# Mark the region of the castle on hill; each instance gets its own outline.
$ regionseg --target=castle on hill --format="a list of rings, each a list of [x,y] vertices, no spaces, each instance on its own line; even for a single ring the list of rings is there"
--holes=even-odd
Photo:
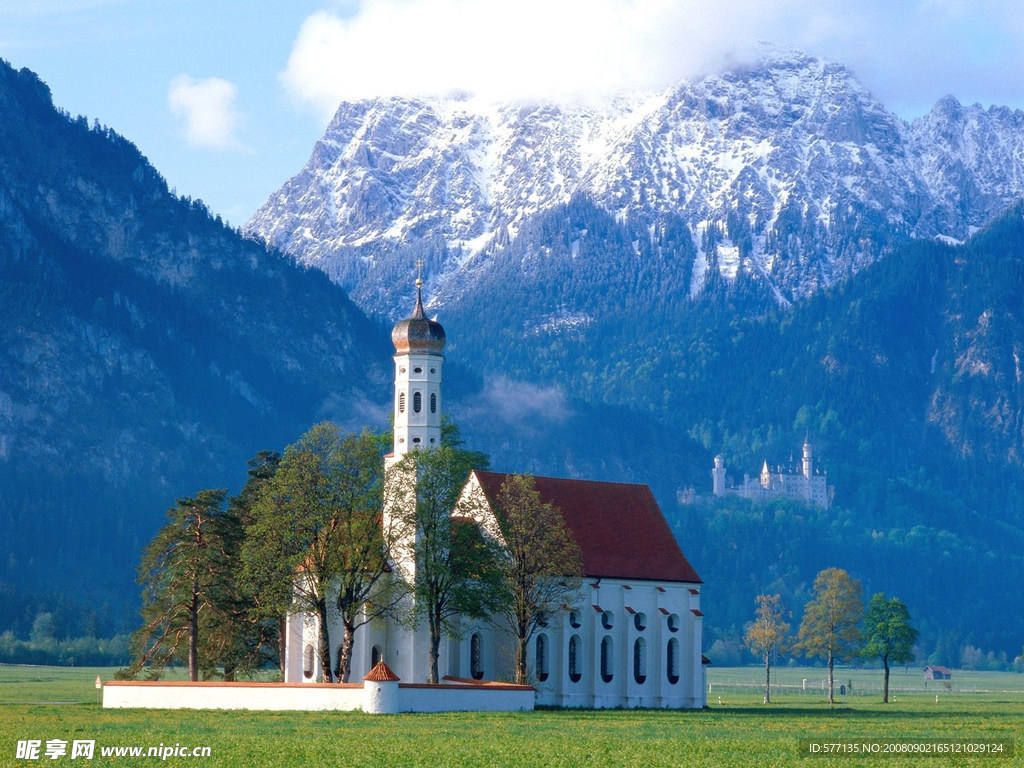
[[[794,499],[827,510],[830,506],[832,488],[827,485],[827,475],[815,467],[811,442],[804,440],[801,465],[790,468],[778,466],[773,471],[765,460],[759,476],[754,477],[744,474],[742,484],[732,488],[728,487],[724,459],[720,454],[714,458],[714,466],[711,471],[713,483],[713,496],[736,495],[757,502],[763,502],[778,498]]]
[[[537,704],[576,707],[629,707],[702,708],[706,702],[700,597],[703,584],[676,541],[648,486],[544,477],[533,478],[541,501],[557,507],[580,547],[584,576],[580,591],[553,615],[547,617],[527,648]],[[442,369],[446,336],[441,324],[425,317],[419,279],[413,315],[395,325],[391,336],[394,346],[393,451],[383,460],[390,468],[408,454],[441,445]],[[479,620],[462,617],[457,635],[442,638],[437,669],[443,677],[463,682],[513,680],[515,655],[511,635],[492,619]],[[355,633],[350,677],[359,681],[382,661],[403,683],[422,684],[429,679],[428,631],[426,626],[411,627],[392,619],[373,619]],[[321,678],[318,615],[296,613],[287,617],[285,682],[315,683]],[[478,500],[473,507],[484,511],[468,524],[479,525],[482,536],[501,527],[494,512],[497,494],[508,474],[473,470],[466,479],[462,495]],[[415,579],[416,558],[408,556],[415,544],[407,542],[392,547],[390,579]],[[331,639],[343,637],[340,617],[329,614]]]

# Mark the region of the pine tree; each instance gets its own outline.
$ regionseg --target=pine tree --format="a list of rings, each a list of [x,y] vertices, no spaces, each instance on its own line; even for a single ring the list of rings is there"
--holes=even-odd
[[[231,597],[231,569],[225,537],[228,524],[223,507],[226,491],[206,489],[192,497],[180,499],[168,512],[169,522],[159,532],[146,549],[139,571],[139,581],[143,588],[143,626],[134,633],[132,641],[133,663],[123,674],[134,678],[147,666],[154,677],[169,663],[178,661],[186,663],[189,680],[198,681],[201,666],[208,667],[210,662],[209,645],[203,646],[204,632],[220,620]]]

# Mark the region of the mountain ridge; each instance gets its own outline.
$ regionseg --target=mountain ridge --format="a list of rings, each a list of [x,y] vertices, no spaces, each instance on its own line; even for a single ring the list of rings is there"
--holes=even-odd
[[[636,232],[681,220],[689,232],[695,254],[690,287],[694,298],[716,272],[729,282],[747,271],[778,304],[788,304],[846,277],[912,238],[946,237],[961,241],[1024,192],[1023,112],[962,106],[947,96],[926,117],[907,123],[889,112],[843,66],[799,52],[774,52],[756,64],[680,84],[660,93],[621,98],[604,107],[529,103],[495,105],[463,100],[396,98],[342,103],[306,166],[266,202],[244,229],[305,263],[325,270],[368,312],[394,319],[394,300],[387,284],[418,257],[427,261],[426,276],[435,307],[458,305],[480,268],[514,243],[528,221],[582,196]]]
[[[1022,385],[1017,361],[1024,352],[1019,296],[1024,292],[1024,213],[1016,207],[960,246],[918,239],[791,306],[782,305],[750,260],[696,279],[703,256],[726,268],[730,252],[746,251],[741,214],[708,225],[697,239],[682,216],[656,223],[620,217],[577,192],[558,205],[525,218],[462,278],[462,298],[439,306],[447,334],[445,402],[470,447],[488,452],[499,470],[649,484],[686,552],[706,580],[708,646],[735,633],[752,615],[754,595],[770,588],[801,604],[817,569],[838,564],[875,589],[902,596],[921,625],[925,652],[949,664],[948,650],[969,645],[1017,653],[1015,594],[1004,585],[1024,578]],[[0,66],[0,406],[0,523],[9,534],[0,550],[0,580],[110,595],[116,605],[133,600],[132,569],[172,499],[241,481],[247,459],[260,449],[281,449],[315,421],[329,417],[351,427],[386,424],[391,390],[387,327],[370,320],[322,273],[237,236],[196,201],[175,197],[136,149],[112,131],[57,112],[38,77]],[[837,494],[827,514],[788,503],[757,507],[734,500],[706,503],[712,457],[720,452],[737,471],[782,459],[809,436]],[[441,263],[449,245],[426,231],[424,243],[387,253],[393,278],[364,288],[398,314],[412,307],[412,267],[404,259],[436,249],[428,270]],[[403,138],[381,125],[378,145],[401,149]],[[393,152],[377,157],[377,166],[401,167]],[[800,221],[787,219],[786,232],[809,235]],[[951,134],[963,136],[976,116],[966,116]],[[528,108],[521,121],[549,119]]]
[[[73,566],[91,589],[124,596],[141,546],[172,499],[205,484],[220,486],[243,479],[246,460],[262,448],[283,446],[320,417],[362,422],[358,414],[375,413],[387,385],[386,335],[320,272],[305,268],[226,227],[199,202],[172,196],[163,178],[131,143],[111,130],[56,110],[46,85],[31,72],[0,64],[0,307],[0,499],[0,520],[10,534],[0,552],[0,580],[59,588],[64,568]],[[124,560],[117,569],[104,567],[104,551]]]

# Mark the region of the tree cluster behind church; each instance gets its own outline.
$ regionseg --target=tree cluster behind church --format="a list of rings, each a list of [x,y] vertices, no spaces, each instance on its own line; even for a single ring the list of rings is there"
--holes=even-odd
[[[508,527],[502,546],[470,524],[474,510],[459,498],[470,470],[488,466],[486,455],[463,449],[456,426],[446,423],[441,447],[411,454],[385,470],[383,451],[391,436],[372,432],[346,433],[331,423],[319,423],[279,455],[264,451],[251,462],[250,479],[241,493],[227,501],[224,490],[202,490],[193,497],[180,499],[168,512],[170,520],[148,547],[139,571],[144,590],[143,626],[134,634],[133,662],[121,677],[159,677],[167,665],[186,665],[190,680],[251,675],[281,657],[282,619],[287,613],[312,613],[320,619],[318,651],[325,681],[349,682],[355,631],[384,616],[413,627],[425,621],[430,631],[429,662],[433,683],[440,679],[437,667],[440,640],[459,631],[455,618],[516,617],[508,625],[522,644],[580,582],[579,548],[551,505],[541,504],[529,476],[511,476],[501,500],[501,514]],[[414,541],[415,579],[409,582],[389,577],[402,541]],[[331,659],[330,613],[339,617],[343,632],[337,658]],[[411,493],[417,502],[404,514],[389,518],[382,511]],[[522,649],[519,679],[526,681],[525,653]]]

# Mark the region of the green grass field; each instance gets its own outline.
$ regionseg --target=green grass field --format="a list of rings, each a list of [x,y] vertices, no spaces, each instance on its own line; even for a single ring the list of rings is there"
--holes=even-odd
[[[874,670],[837,671],[837,683],[854,684],[844,703],[829,709],[820,690],[807,692],[802,681],[820,683],[823,669],[780,669],[772,704],[763,706],[760,669],[709,669],[709,707],[703,711],[546,711],[511,713],[369,716],[358,713],[277,713],[102,710],[95,684],[97,674],[109,680],[111,669],[0,666],[0,765],[136,765],[269,766],[315,768],[322,766],[736,766],[845,765],[1024,766],[1024,743],[1016,744],[1014,757],[832,757],[801,760],[800,740],[982,740],[1008,743],[1024,735],[1024,676],[1010,673],[957,673],[953,689],[924,690],[919,670],[892,675],[897,700],[885,706],[869,689],[872,678],[881,683],[881,673]],[[92,761],[65,755],[56,759],[17,760],[17,742],[30,739],[95,740],[96,748]],[[100,746],[161,746],[210,747],[210,757],[102,757]]]

